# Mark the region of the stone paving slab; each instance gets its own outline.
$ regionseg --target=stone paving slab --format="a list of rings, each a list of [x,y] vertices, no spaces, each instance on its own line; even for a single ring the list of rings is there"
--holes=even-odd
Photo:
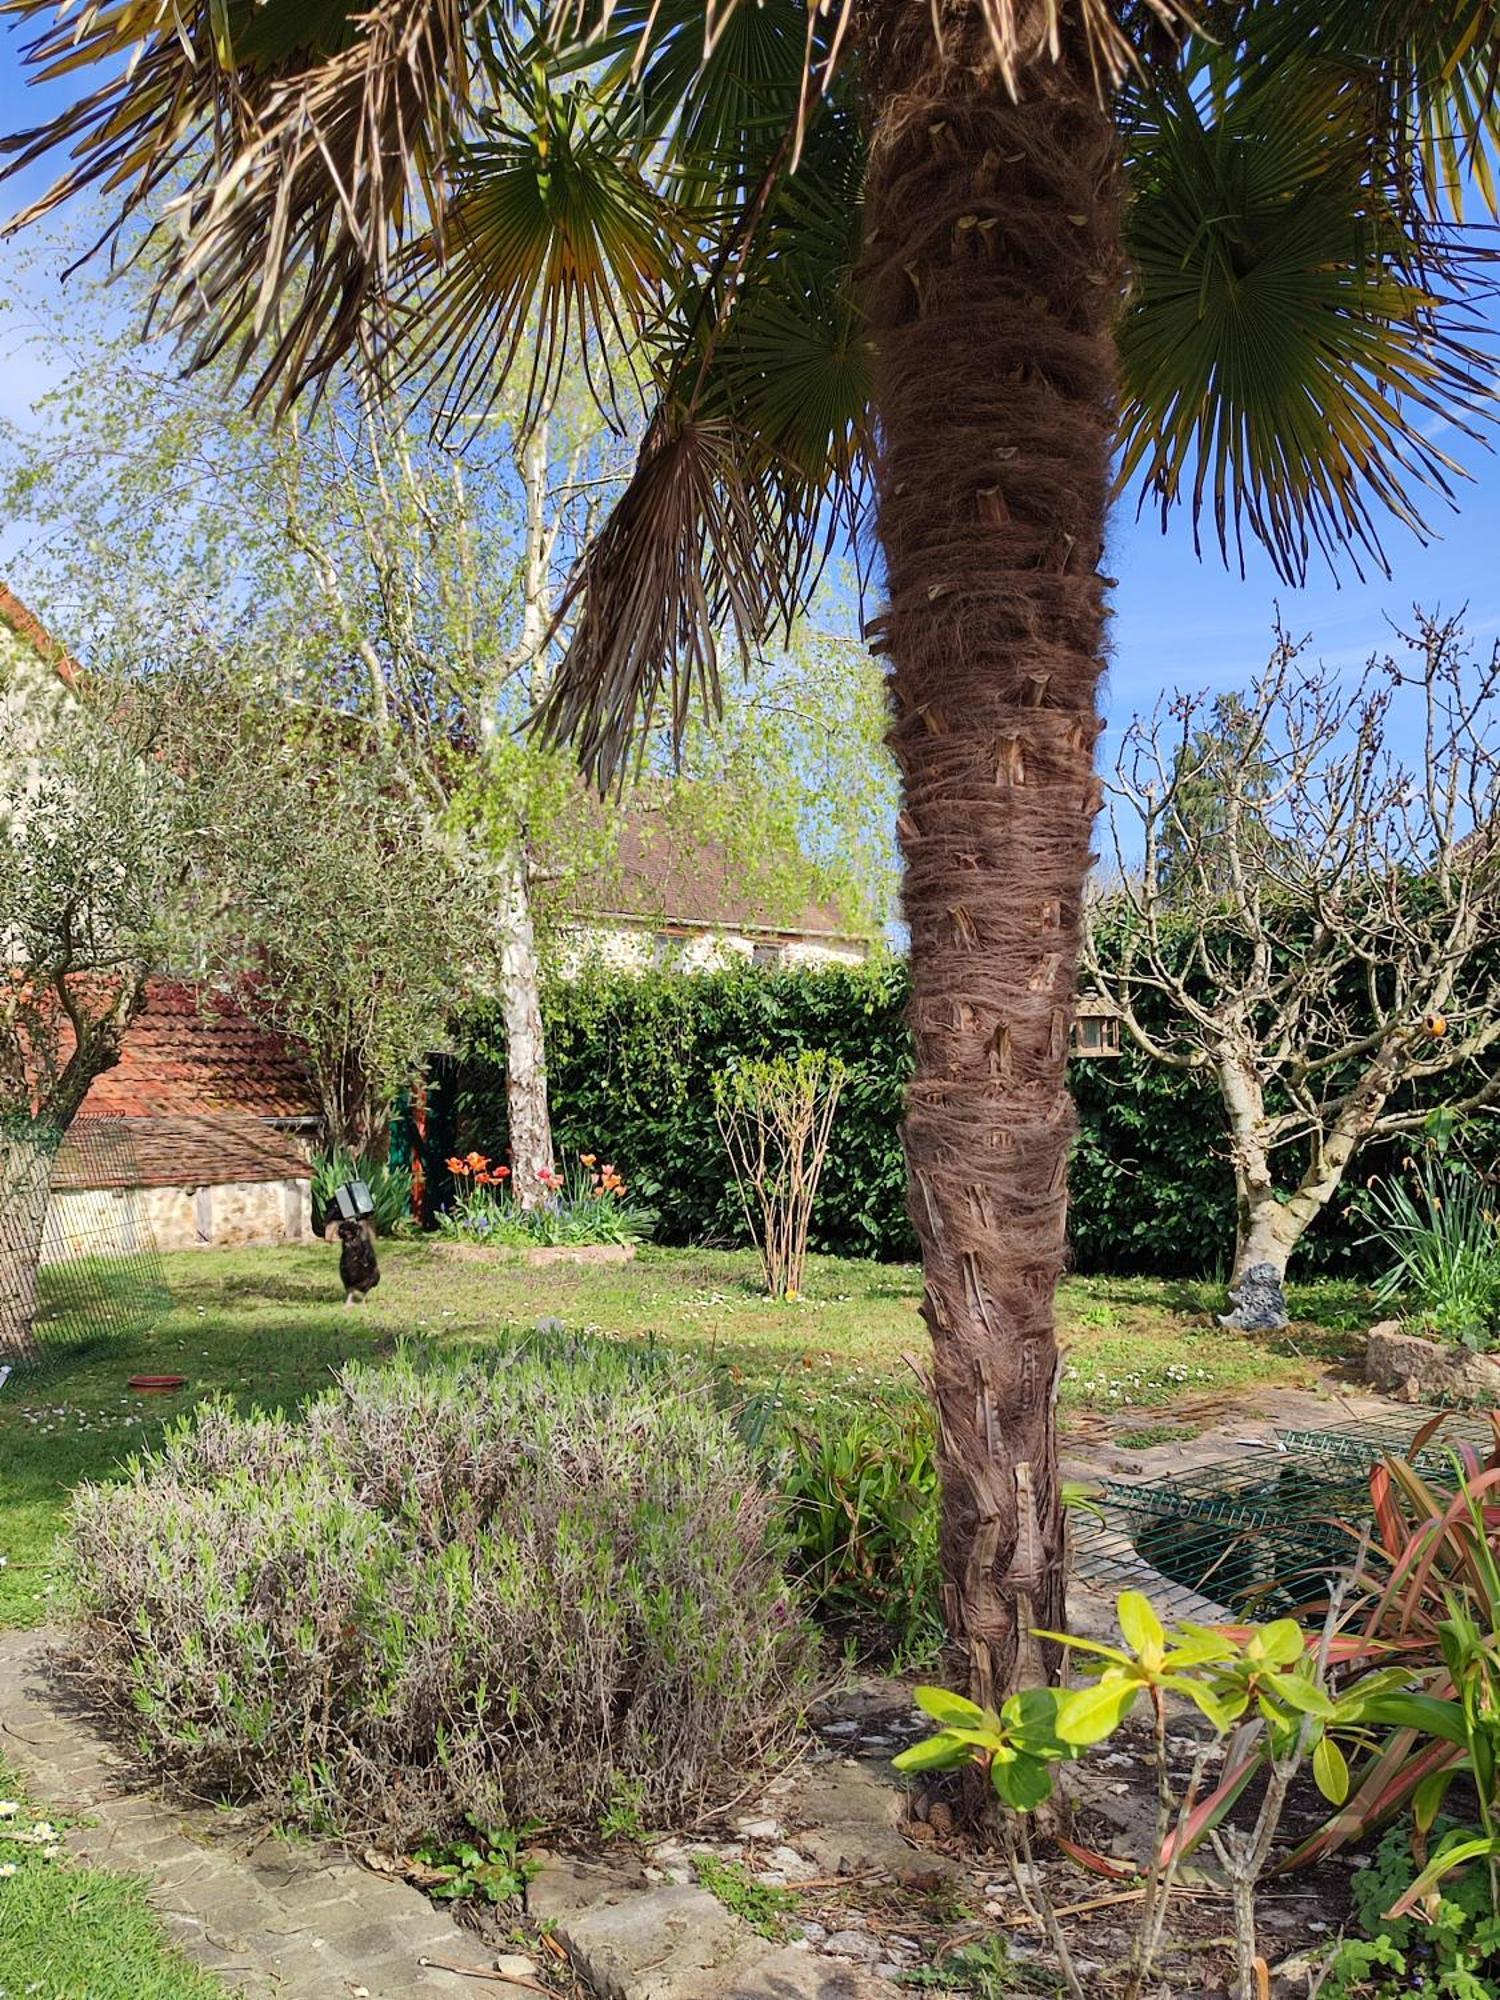
[[[703,1888],[674,1884],[630,1896],[617,1903],[596,1905],[559,1924],[556,1935],[586,1972],[600,2000],[719,2000],[733,1988],[734,1981],[766,1957],[766,1943]]]
[[[119,1751],[99,1735],[48,1658],[61,1635],[44,1630],[0,1633],[0,1749],[19,1772],[40,1808],[68,1817],[87,1816],[91,1823],[71,1829],[65,1843],[78,1859],[145,1876],[168,1935],[191,1960],[216,1975],[238,2000],[497,2000],[520,1989],[423,1964],[430,1959],[481,1972],[489,1969],[489,1950],[409,1885],[378,1877],[331,1848],[249,1836],[222,1814],[174,1806],[155,1795]]]

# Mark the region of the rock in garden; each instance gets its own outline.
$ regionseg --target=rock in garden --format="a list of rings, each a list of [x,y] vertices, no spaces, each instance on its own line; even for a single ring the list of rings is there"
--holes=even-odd
[[[1365,1375],[1373,1387],[1411,1402],[1492,1401],[1500,1396],[1500,1356],[1476,1353],[1456,1345],[1445,1345],[1402,1330],[1399,1322],[1393,1320],[1377,1324],[1366,1337]]]
[[[1228,1292],[1234,1308],[1230,1313],[1219,1316],[1219,1323],[1226,1327],[1246,1331],[1272,1331],[1287,1327],[1289,1319],[1282,1281],[1274,1266],[1268,1263],[1256,1263],[1247,1268],[1237,1285]]]
[[[831,1934],[821,1946],[826,1955],[843,1957],[863,1962],[872,1963],[880,1957],[881,1947],[868,1933],[846,1930]]]

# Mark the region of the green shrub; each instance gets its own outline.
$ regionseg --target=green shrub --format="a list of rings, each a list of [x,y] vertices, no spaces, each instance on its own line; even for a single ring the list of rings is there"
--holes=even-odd
[[[1500,1236],[1494,1217],[1496,1194],[1470,1168],[1426,1160],[1415,1170],[1415,1192],[1400,1180],[1373,1184],[1364,1201],[1372,1226],[1368,1239],[1390,1259],[1376,1284],[1377,1301],[1389,1305],[1399,1301],[1416,1308],[1435,1334],[1473,1348],[1489,1348],[1500,1330]]]
[[[146,1758],[199,1793],[257,1801],[311,1827],[402,1844],[532,1821],[550,1830],[590,1830],[623,1794],[654,1824],[672,1823],[723,1797],[786,1742],[813,1671],[814,1642],[781,1576],[769,1498],[701,1379],[658,1358],[579,1341],[511,1344],[487,1367],[354,1367],[298,1421],[207,1405],[116,1486],[82,1488],[74,1501],[71,1548],[83,1619],[80,1670],[96,1694],[133,1723]]]
[[[372,1221],[378,1236],[392,1236],[415,1229],[415,1220],[412,1213],[413,1181],[410,1169],[376,1158],[361,1160],[342,1150],[318,1155],[314,1160],[311,1193],[313,1229],[321,1234],[329,1215],[334,1192],[342,1185],[356,1179],[364,1181],[375,1205]]]
[[[870,1405],[828,1400],[806,1413],[774,1413],[765,1428],[774,1450],[775,1478],[782,1502],[790,1574],[803,1585],[819,1618],[868,1658],[897,1658],[908,1665],[933,1658],[946,1638],[940,1599],[938,1477],[931,1411],[919,1399],[892,1399]]]
[[[659,1212],[658,1240],[672,1244],[748,1242],[745,1220],[715,1124],[712,1081],[740,1060],[824,1050],[847,1070],[811,1236],[814,1250],[885,1259],[914,1257],[898,1124],[913,1055],[906,1019],[910,988],[905,963],[891,958],[868,966],[701,974],[589,971],[577,981],[556,982],[545,995],[549,1089],[560,1158],[587,1148],[630,1165],[633,1194]],[[1129,1049],[1116,1060],[1073,1062],[1069,1074],[1081,1125],[1071,1171],[1070,1238],[1078,1270],[1212,1276],[1228,1263],[1235,1237],[1235,1197],[1222,1110],[1211,1083],[1155,1065]],[[480,1008],[455,1026],[463,1056],[450,1090],[461,1150],[473,1145],[501,1158],[506,1151],[504,1036],[497,1012]],[[1297,1271],[1363,1274],[1373,1268],[1363,1221],[1349,1212],[1352,1193],[1341,1189],[1297,1252]],[[1399,1155],[1388,1145],[1361,1155],[1360,1175],[1392,1170]],[[443,1159],[426,1162],[441,1192]]]

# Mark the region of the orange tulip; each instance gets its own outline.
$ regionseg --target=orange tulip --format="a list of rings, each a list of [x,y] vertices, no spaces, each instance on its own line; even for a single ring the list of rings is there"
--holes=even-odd
[[[579,1155],[581,1162],[587,1167],[592,1168],[596,1165],[597,1155],[590,1153],[583,1153]]]
[[[489,1163],[486,1155],[476,1152],[471,1152],[466,1158],[470,1168],[477,1172],[487,1167]]]
[[[457,1157],[449,1157],[446,1161],[447,1168],[456,1175],[464,1175],[470,1171],[466,1161]]]
[[[511,1176],[511,1170],[508,1166],[502,1165],[496,1167],[493,1172],[493,1180],[500,1181]]]

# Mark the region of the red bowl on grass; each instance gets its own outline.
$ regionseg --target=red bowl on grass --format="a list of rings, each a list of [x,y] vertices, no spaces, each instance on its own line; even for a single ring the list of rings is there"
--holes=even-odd
[[[143,1375],[130,1377],[126,1387],[139,1393],[171,1393],[186,1387],[186,1377],[179,1375]]]

